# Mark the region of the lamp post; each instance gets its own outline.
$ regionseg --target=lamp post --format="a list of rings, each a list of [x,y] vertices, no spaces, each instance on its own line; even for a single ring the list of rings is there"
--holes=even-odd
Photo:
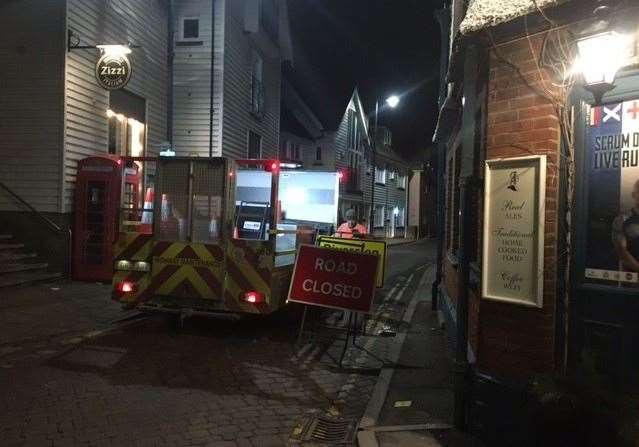
[[[379,97],[375,103],[375,110],[374,131],[373,136],[371,163],[372,167],[371,172],[371,189],[370,218],[370,233],[373,234],[374,224],[374,208],[375,186],[376,160],[377,134],[379,107]],[[399,95],[391,95],[385,99],[386,105],[392,109],[396,108],[400,101]],[[369,137],[370,135],[370,128],[369,130]]]

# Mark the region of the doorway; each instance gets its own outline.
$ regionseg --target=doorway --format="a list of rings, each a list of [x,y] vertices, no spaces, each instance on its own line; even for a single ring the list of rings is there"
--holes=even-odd
[[[582,90],[575,92],[572,101],[577,114],[575,134],[576,192],[573,240],[575,255],[571,276],[572,281],[569,362],[576,373],[587,371],[615,389],[639,388],[639,270],[635,261],[639,261],[639,112],[639,75],[635,74],[618,78],[615,89],[605,97],[602,105],[594,105],[590,94]]]

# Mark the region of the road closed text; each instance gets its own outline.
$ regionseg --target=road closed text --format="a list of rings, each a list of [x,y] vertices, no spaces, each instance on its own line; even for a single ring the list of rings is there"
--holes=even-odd
[[[299,250],[289,292],[288,300],[312,305],[344,309],[369,313],[374,295],[378,257],[373,255],[358,253],[353,253],[340,250],[307,245],[302,245]]]
[[[327,281],[322,281],[314,279],[305,279],[302,283],[302,289],[306,292],[313,292],[313,293],[353,299],[359,299],[362,295],[362,291],[361,287],[352,285]],[[348,275],[356,275],[358,270],[355,262],[336,261],[332,259],[315,258],[314,271],[319,272],[336,273]]]

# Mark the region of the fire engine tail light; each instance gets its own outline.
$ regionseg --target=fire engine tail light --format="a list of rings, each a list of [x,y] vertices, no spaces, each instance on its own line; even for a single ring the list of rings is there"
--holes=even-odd
[[[136,284],[130,281],[122,281],[117,284],[117,290],[122,293],[133,293],[137,290]]]
[[[265,302],[265,298],[263,294],[259,292],[255,291],[251,291],[244,293],[245,294],[241,297],[241,301],[253,304],[260,304]]]
[[[265,166],[265,170],[269,172],[275,172],[279,170],[280,166],[279,162],[277,161],[268,161]]]

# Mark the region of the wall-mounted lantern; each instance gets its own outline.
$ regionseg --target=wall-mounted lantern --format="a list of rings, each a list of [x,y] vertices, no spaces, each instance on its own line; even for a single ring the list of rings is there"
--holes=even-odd
[[[577,40],[577,45],[579,53],[577,63],[578,70],[583,74],[584,82],[584,88],[592,93],[597,105],[601,103],[603,95],[609,91],[615,88],[614,82],[617,73],[620,68],[624,66],[625,58],[625,51],[627,47],[627,38],[614,31],[607,31],[584,37]]]
[[[611,17],[618,0],[597,0],[593,12],[594,21],[582,31],[576,42],[578,53],[574,68],[583,75],[584,87],[593,94],[596,105],[600,105],[604,94],[615,88],[614,82],[618,70],[626,64],[626,60],[628,45],[631,39],[615,31]]]

